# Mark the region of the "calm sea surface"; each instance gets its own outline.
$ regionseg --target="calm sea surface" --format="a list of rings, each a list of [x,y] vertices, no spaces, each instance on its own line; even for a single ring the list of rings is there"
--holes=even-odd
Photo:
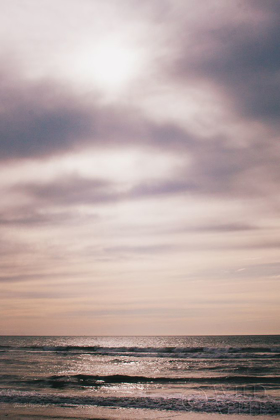
[[[113,407],[117,409],[130,408],[157,410],[170,410],[170,412],[189,412],[261,415],[280,415],[280,336],[207,336],[185,337],[0,337],[0,402],[11,408],[20,405],[32,407],[45,406]]]

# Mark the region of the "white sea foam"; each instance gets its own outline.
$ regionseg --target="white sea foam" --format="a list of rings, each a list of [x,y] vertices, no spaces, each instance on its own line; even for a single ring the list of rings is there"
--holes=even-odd
[[[3,403],[41,405],[57,405],[62,406],[66,405],[81,406],[94,406],[126,408],[137,408],[161,410],[206,412],[241,414],[241,413],[254,415],[259,414],[278,414],[280,411],[280,401],[253,396],[246,396],[243,394],[227,394],[223,393],[210,396],[202,392],[195,394],[170,396],[126,397],[94,397],[75,395],[46,394],[35,392],[8,390],[0,390],[0,402]]]

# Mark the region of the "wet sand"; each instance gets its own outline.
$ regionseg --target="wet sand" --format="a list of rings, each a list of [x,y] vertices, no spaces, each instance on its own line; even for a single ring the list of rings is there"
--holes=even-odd
[[[166,420],[170,419],[179,420],[249,420],[253,417],[257,420],[271,420],[275,419],[275,416],[258,415],[259,416],[239,415],[226,415],[214,413],[196,413],[192,412],[182,413],[153,410],[121,409],[112,409],[97,407],[50,407],[19,406],[9,407],[4,404],[1,407],[0,419],[17,420],[101,420],[152,420],[161,419]]]

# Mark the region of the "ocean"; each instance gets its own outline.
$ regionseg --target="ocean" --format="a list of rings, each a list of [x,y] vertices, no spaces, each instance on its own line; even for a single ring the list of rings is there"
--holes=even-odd
[[[34,337],[4,336],[0,337],[0,401],[3,413],[8,416],[16,412],[28,411],[30,418],[40,411],[45,415],[37,418],[52,418],[50,412],[60,412],[59,418],[67,418],[69,412],[74,413],[77,419],[82,418],[80,413],[87,413],[87,418],[105,418],[104,413],[110,412],[106,418],[126,418],[126,414],[133,412],[137,413],[137,418],[159,418],[159,412],[165,418],[172,418],[180,414],[180,419],[186,416],[211,413],[217,415],[254,416],[265,418],[272,418],[280,414],[280,336],[187,336],[139,337]]]

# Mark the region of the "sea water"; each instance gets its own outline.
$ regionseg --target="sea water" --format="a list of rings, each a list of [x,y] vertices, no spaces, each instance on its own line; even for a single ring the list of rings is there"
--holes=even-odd
[[[115,337],[7,337],[1,336],[0,341],[0,402],[10,409],[16,406],[41,407],[92,407],[92,415],[96,407],[112,407],[116,410],[127,408],[142,410],[159,410],[172,413],[203,413],[259,415],[275,416],[280,414],[280,336],[213,336]]]

